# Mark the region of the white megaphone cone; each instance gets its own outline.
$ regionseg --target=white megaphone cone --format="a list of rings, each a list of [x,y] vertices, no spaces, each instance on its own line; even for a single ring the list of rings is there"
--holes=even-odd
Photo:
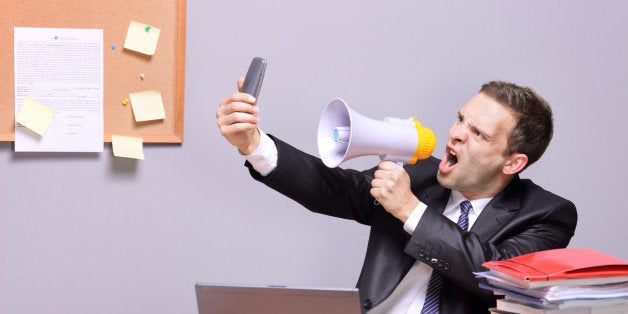
[[[370,155],[379,155],[380,159],[410,164],[414,164],[419,160],[428,158],[433,152],[436,142],[435,136],[432,130],[422,126],[420,122],[414,118],[410,119],[385,118],[382,122],[365,117],[354,111],[341,99],[334,99],[325,109],[320,119],[317,138],[319,154],[324,164],[331,168],[336,167],[343,162],[356,157]]]

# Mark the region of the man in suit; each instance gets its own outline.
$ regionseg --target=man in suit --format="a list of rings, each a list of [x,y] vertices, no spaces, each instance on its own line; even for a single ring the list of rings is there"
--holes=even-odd
[[[494,81],[486,84],[459,110],[457,119],[449,131],[446,148],[442,160],[431,157],[414,165],[401,166],[384,160],[375,168],[362,172],[349,169],[328,168],[317,158],[302,152],[257,128],[259,107],[254,106],[255,98],[243,93],[235,93],[222,100],[216,115],[221,134],[247,158],[246,164],[253,178],[289,197],[314,212],[353,220],[370,226],[370,237],[362,270],[357,284],[365,313],[439,313],[485,313],[494,303],[495,298],[491,291],[480,289],[473,272],[485,270],[480,266],[484,261],[504,259],[535,251],[566,247],[575,230],[577,214],[573,203],[543,189],[529,180],[520,178],[518,174],[541,157],[550,141],[553,133],[552,111],[547,103],[531,89],[506,82]],[[243,85],[240,77],[238,87]]]

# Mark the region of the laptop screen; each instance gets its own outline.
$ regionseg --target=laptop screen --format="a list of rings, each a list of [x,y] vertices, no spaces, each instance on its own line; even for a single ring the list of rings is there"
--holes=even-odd
[[[199,314],[238,314],[242,313],[275,314],[289,313],[293,314],[359,314],[361,310],[358,292],[357,288],[315,288],[272,286],[219,285],[215,284],[199,284],[195,286],[197,299]]]

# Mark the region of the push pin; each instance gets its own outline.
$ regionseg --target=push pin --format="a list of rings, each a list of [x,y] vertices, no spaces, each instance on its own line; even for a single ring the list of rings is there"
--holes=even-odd
[[[115,50],[116,49],[116,45],[114,44],[112,44],[111,47],[112,50]]]
[[[129,100],[130,99],[126,98],[122,101],[123,106],[127,106],[129,104]]]
[[[150,31],[151,27],[150,25],[146,25],[145,30],[146,32]]]
[[[141,80],[144,80],[145,77],[144,73],[140,73],[139,76]]]

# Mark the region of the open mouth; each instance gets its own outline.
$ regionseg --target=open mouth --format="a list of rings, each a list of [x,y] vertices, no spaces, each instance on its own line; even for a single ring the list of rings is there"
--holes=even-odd
[[[445,153],[441,162],[439,165],[439,174],[441,175],[445,175],[449,173],[454,170],[457,166],[459,159],[458,153],[448,146],[446,149]]]
[[[456,152],[452,150],[449,150],[448,153],[447,157],[447,161],[449,166],[457,164],[458,160],[458,158]]]

